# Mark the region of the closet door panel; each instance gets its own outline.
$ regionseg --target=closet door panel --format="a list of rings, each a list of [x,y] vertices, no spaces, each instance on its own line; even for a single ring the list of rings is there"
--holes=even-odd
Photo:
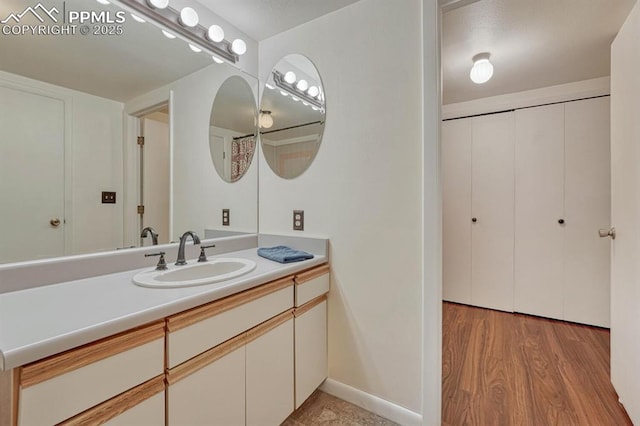
[[[608,327],[610,314],[610,238],[599,238],[597,230],[610,228],[610,130],[609,97],[601,97],[592,99],[570,102],[565,105],[565,207],[566,217],[565,240],[565,253],[564,319],[570,321]]]
[[[443,181],[443,300],[471,304],[471,224],[470,220],[471,204],[471,119],[458,119],[442,122],[442,149],[441,154]]]
[[[514,201],[514,175],[513,112],[509,112],[472,118],[472,216],[478,220],[471,223],[472,230],[471,234],[472,248],[471,253],[472,305],[508,311],[513,311]]]
[[[564,218],[564,104],[551,105],[518,110],[515,114],[516,143],[515,151],[515,287],[514,303],[515,311],[548,317],[562,319],[563,315],[562,289],[564,277],[563,242],[564,225],[560,224],[559,220]]]

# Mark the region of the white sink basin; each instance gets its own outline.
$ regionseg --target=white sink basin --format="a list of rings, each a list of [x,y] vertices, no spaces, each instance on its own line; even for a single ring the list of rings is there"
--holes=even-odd
[[[197,263],[181,266],[171,265],[168,270],[163,271],[153,270],[140,272],[133,277],[133,282],[138,285],[146,287],[161,288],[171,288],[204,285],[227,280],[241,276],[251,271],[256,267],[256,263],[251,260],[240,258],[220,258],[201,263]]]

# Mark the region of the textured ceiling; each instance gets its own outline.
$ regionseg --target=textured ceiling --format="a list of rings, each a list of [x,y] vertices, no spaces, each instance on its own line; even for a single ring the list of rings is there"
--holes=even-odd
[[[443,104],[447,104],[605,76],[610,75],[610,45],[636,0],[481,0],[443,13],[442,29]],[[488,83],[477,85],[471,82],[469,75],[473,56],[481,52],[490,52],[495,74]]]
[[[346,6],[359,0],[196,0],[204,5],[248,35],[256,41],[260,41]],[[407,0],[387,0],[400,2]]]

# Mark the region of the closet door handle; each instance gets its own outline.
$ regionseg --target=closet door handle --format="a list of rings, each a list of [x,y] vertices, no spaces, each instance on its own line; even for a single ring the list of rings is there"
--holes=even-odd
[[[477,218],[474,217],[470,220],[474,223],[478,222],[477,221]]]

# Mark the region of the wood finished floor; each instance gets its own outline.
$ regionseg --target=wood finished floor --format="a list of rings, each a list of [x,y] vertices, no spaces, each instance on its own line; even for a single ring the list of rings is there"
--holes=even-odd
[[[536,425],[624,426],[632,424],[618,399],[609,379],[609,330],[517,314],[513,314],[449,303],[443,303],[443,379],[442,407],[443,425]]]

